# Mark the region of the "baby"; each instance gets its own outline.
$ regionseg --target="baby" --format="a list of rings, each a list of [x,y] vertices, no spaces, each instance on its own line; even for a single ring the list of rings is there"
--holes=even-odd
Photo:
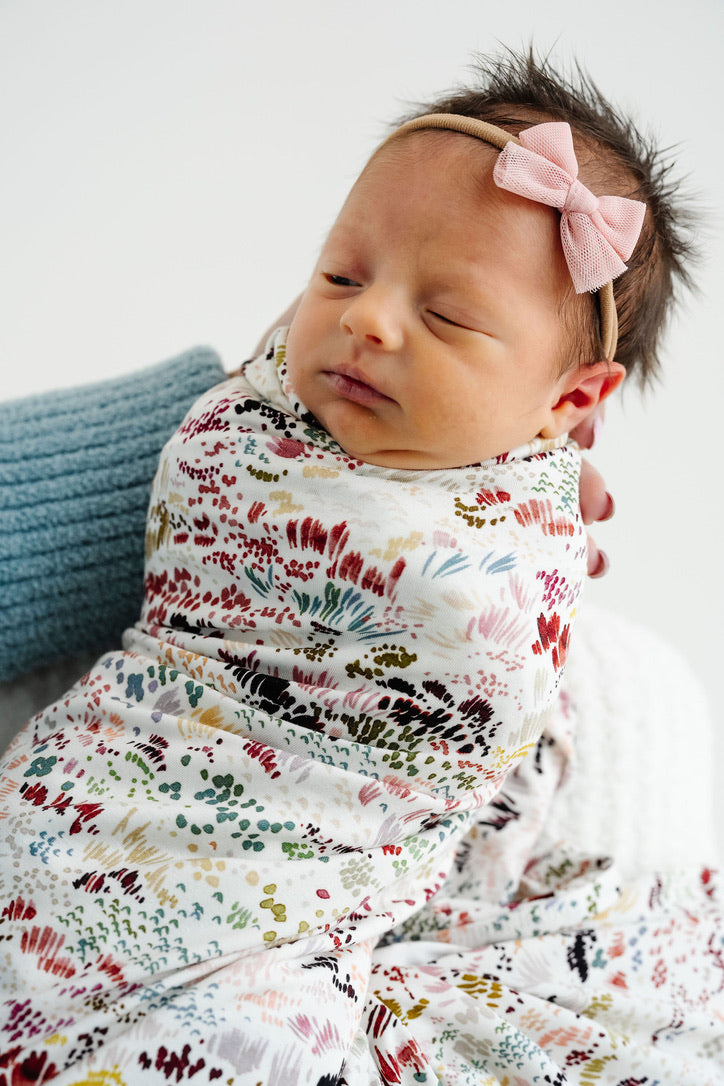
[[[387,468],[446,469],[489,460],[538,438],[557,438],[579,424],[623,379],[625,368],[607,357],[580,358],[582,307],[577,304],[561,243],[561,215],[550,206],[515,194],[504,186],[495,148],[447,134],[462,121],[455,115],[438,115],[441,128],[406,127],[376,153],[355,185],[323,247],[315,272],[292,322],[287,341],[288,378],[304,404],[350,456]],[[563,123],[528,130],[527,134],[570,140],[570,129]],[[643,204],[622,200],[620,214],[635,219],[634,241],[643,217]],[[605,264],[595,287],[609,283],[609,269]],[[602,248],[608,243],[601,234],[593,237]]]
[[[585,536],[577,510],[578,455],[565,436],[618,386],[628,365],[650,373],[655,342],[672,287],[669,214],[647,161],[635,164],[634,137],[599,109],[607,136],[581,117],[598,115],[591,104],[517,106],[518,97],[494,89],[442,102],[393,134],[368,162],[333,226],[291,325],[273,336],[267,352],[199,401],[162,453],[148,517],[145,599],[140,623],[62,699],[29,724],[7,753],[1,778],[6,818],[0,877],[6,933],[0,951],[4,1081],[165,1082],[169,1076],[270,1083],[381,1081],[384,1022],[364,1018],[375,944],[393,931],[445,929],[435,907],[466,834],[517,764],[536,748],[557,690],[585,568]],[[484,909],[517,889],[480,870],[468,897]],[[418,1081],[433,1081],[429,1054],[412,1038],[406,1058]],[[481,1020],[479,1044],[492,1053],[493,1034]]]

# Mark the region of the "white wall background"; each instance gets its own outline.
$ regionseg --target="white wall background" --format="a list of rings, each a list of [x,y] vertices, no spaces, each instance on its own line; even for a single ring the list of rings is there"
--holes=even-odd
[[[215,346],[230,369],[245,357],[262,331],[303,286],[317,249],[352,179],[392,118],[414,102],[464,80],[472,52],[533,43],[563,62],[577,57],[615,101],[649,123],[665,145],[676,145],[680,168],[711,210],[698,296],[669,335],[663,385],[644,404],[633,388],[610,414],[595,462],[603,469],[618,506],[617,518],[596,533],[612,557],[611,575],[588,588],[588,599],[645,622],[682,650],[707,685],[719,731],[724,731],[719,679],[724,664],[721,487],[718,465],[724,389],[720,320],[724,302],[723,186],[724,6],[720,0],[611,0],[601,7],[570,0],[501,2],[497,0],[253,0],[0,0],[0,398],[132,371],[201,342]],[[724,745],[720,739],[716,770],[724,776]],[[684,802],[693,778],[671,802]],[[724,831],[724,796],[718,815]]]

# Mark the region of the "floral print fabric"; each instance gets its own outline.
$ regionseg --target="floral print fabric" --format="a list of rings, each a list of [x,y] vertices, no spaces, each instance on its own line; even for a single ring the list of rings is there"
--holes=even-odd
[[[722,984],[721,950],[710,881],[620,893],[606,865],[565,855],[536,856],[534,846],[564,748],[551,717],[585,563],[585,537],[577,516],[577,455],[543,442],[477,467],[438,472],[397,472],[352,461],[308,416],[288,385],[281,334],[268,355],[199,401],[162,454],[148,518],[145,602],[141,619],[124,643],[20,733],[1,766],[0,1084],[271,1083],[490,1083],[662,1081],[661,1067],[703,1083],[722,1054],[712,1022]]]

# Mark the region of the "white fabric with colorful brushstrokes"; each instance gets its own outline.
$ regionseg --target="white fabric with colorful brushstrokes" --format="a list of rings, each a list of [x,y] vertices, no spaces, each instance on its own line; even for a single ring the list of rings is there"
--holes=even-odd
[[[126,635],[125,651],[107,655],[64,697],[21,732],[1,765],[0,1086],[38,1081],[80,1086],[194,1081],[235,1084],[362,1083],[715,1082],[721,1050],[722,949],[710,879],[619,891],[605,863],[566,855],[536,856],[535,843],[560,774],[567,728],[563,705],[552,712],[585,562],[585,536],[577,515],[577,453],[542,443],[476,467],[438,472],[398,472],[353,461],[318,427],[288,387],[282,334],[267,355],[199,401],[163,452],[149,512],[145,603],[138,627]]]

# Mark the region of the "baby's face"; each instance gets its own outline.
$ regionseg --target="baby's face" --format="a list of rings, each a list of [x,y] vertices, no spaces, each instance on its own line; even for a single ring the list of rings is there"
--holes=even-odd
[[[552,436],[559,431],[553,407],[562,395],[561,363],[566,340],[560,305],[570,282],[560,247],[558,217],[553,210],[499,190],[491,178],[496,151],[465,137],[452,135],[428,139],[418,134],[389,145],[370,163],[354,187],[332,229],[286,339],[290,379],[300,399],[350,456],[381,466],[426,469],[464,466],[507,452],[539,435]]]

